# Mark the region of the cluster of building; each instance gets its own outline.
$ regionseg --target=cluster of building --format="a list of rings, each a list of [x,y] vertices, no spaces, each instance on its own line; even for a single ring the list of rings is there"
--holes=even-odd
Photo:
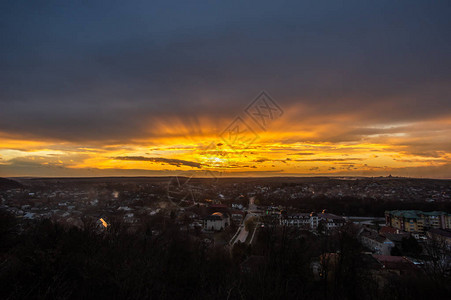
[[[316,231],[322,226],[321,231],[326,231],[328,232],[332,230],[343,226],[346,222],[345,218],[327,212],[324,210],[320,213],[313,212],[309,213],[288,213],[283,211],[280,215],[280,225],[290,226],[295,227]]]
[[[362,178],[358,179],[352,178],[339,178],[311,181],[306,180],[304,184],[281,187],[268,187],[264,186],[255,190],[263,194],[272,199],[279,199],[284,198],[288,199],[315,198],[324,196],[331,198],[339,198],[350,197],[364,199],[368,198],[390,200],[416,202],[429,202],[427,203],[449,201],[451,198],[451,189],[449,185],[443,184],[439,181],[435,182],[428,182],[427,185],[414,179],[385,177],[383,178]]]
[[[161,210],[158,205],[151,205],[147,206],[142,204],[142,199],[155,196],[150,194],[140,195],[132,195],[126,199],[118,199],[118,192],[100,189],[94,189],[72,188],[62,189],[58,188],[45,191],[32,191],[25,189],[20,189],[8,190],[0,196],[0,209],[25,220],[44,219],[52,219],[62,224],[66,224],[70,226],[83,227],[84,219],[98,219],[103,218],[108,221],[111,217],[122,218],[125,223],[133,224],[138,222],[143,218],[157,214]]]
[[[421,243],[431,239],[438,239],[446,242],[451,250],[451,215],[444,212],[436,211],[432,212],[414,211],[410,210],[404,211],[397,210],[393,211],[387,211],[385,214],[385,226],[379,227],[372,225],[365,224],[365,222],[357,222],[349,217],[343,217],[324,211],[320,213],[290,213],[283,211],[280,213],[279,222],[280,225],[288,226],[316,232],[329,233],[336,229],[340,228],[346,224],[354,223],[358,229],[358,237],[362,245],[376,255],[391,256],[393,248],[397,247],[401,250],[403,240],[413,237]],[[376,217],[371,221],[377,221]]]
[[[213,186],[206,189],[206,194],[217,195],[216,200],[208,200],[205,196],[203,201],[194,203],[185,208],[175,205],[168,200],[166,191],[159,184],[130,184],[123,188],[112,188],[103,183],[95,183],[85,186],[80,183],[52,184],[47,187],[10,189],[0,193],[0,208],[23,219],[49,218],[69,225],[81,227],[86,217],[107,221],[112,218],[121,219],[131,227],[143,223],[149,217],[156,215],[172,216],[183,231],[193,229],[209,232],[222,231],[233,223],[241,224],[249,210],[255,216],[270,215],[277,224],[318,232],[328,233],[354,221],[352,217],[345,217],[326,212],[298,213],[277,206],[247,207],[247,197],[252,197],[257,193],[264,193],[269,196],[274,195],[282,198],[289,192],[291,197],[297,197],[299,193],[326,194],[332,190],[345,196],[344,190],[360,191],[369,187],[379,186],[379,190],[387,188],[406,188],[387,180],[374,180],[374,182],[345,180],[331,180],[322,182],[276,188],[265,186],[243,186],[244,194],[236,192],[242,188],[234,185],[223,189]],[[363,245],[377,255],[389,255],[392,249],[404,239],[412,236],[419,240],[437,237],[445,239],[451,246],[451,214],[439,211],[427,212],[416,210],[396,210],[385,212],[385,227],[378,229],[363,226],[359,236]],[[449,195],[445,187],[437,186],[432,193],[439,193],[442,200]]]
[[[202,221],[202,226],[204,231],[221,231],[225,229],[232,223],[236,224],[240,224],[244,218],[245,214],[245,207],[234,204],[230,207],[224,204],[208,204],[202,209],[196,208]]]
[[[395,210],[391,211],[385,211],[385,217],[387,226],[390,226],[399,230],[409,232],[416,234],[423,234],[430,229],[451,229],[451,214],[444,212],[439,211],[427,212],[416,210]]]
[[[451,250],[451,244],[450,215],[439,211],[427,212],[415,210],[397,210],[385,212],[386,225],[381,227],[364,225],[359,224],[357,236],[366,251],[359,254],[359,259],[365,262],[366,269],[378,287],[382,287],[390,282],[393,275],[402,276],[411,276],[435,268],[438,263],[446,275],[451,276],[451,258],[449,254]],[[316,280],[325,279],[333,281],[335,277],[335,271],[339,269],[340,257],[341,253],[337,251],[336,253],[323,253],[318,261],[312,262],[311,267]],[[394,248],[413,254],[412,249],[407,249],[407,244],[412,245],[409,240],[416,244],[416,253],[413,257],[403,254],[394,254]]]
[[[359,239],[363,246],[370,250],[377,255],[391,255],[391,250],[395,247],[397,243],[401,243],[403,239],[411,237],[409,233],[401,232],[390,227],[384,226],[378,230],[367,227],[362,228],[359,233]]]
[[[221,201],[213,201],[209,200],[184,208],[168,202],[166,194],[156,194],[160,191],[158,186],[147,186],[143,187],[138,185],[131,186],[131,190],[122,190],[118,191],[104,188],[104,186],[95,186],[87,188],[80,185],[59,187],[51,186],[47,189],[33,190],[25,188],[10,189],[0,193],[0,209],[1,209],[24,220],[51,219],[59,223],[82,228],[87,219],[97,220],[98,224],[105,226],[111,219],[120,220],[127,224],[131,231],[136,227],[146,222],[149,217],[159,215],[173,218],[181,230],[199,230],[209,232],[222,231],[233,223],[240,224],[244,217],[246,207],[240,203],[233,203],[229,205],[221,204]]]
[[[412,237],[421,242],[427,242],[432,239],[444,241],[451,250],[451,215],[440,211],[427,212],[415,210],[395,210],[385,212],[385,220],[386,224],[378,230],[367,227],[362,228],[359,237],[363,245],[377,255],[391,255],[391,250],[395,247],[402,248],[401,244],[403,240]]]

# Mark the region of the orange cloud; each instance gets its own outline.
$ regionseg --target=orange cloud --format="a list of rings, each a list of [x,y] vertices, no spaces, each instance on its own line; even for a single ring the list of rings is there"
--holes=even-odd
[[[252,143],[227,144],[229,141],[222,139],[220,127],[227,128],[228,123],[224,120],[211,120],[205,117],[201,123],[192,121],[188,124],[178,121],[169,120],[165,122],[159,121],[153,131],[161,130],[159,136],[147,139],[136,139],[122,143],[99,142],[91,144],[33,140],[16,137],[0,137],[0,170],[2,176],[28,175],[26,167],[47,167],[42,172],[42,176],[46,176],[46,169],[59,167],[62,173],[74,170],[83,174],[84,170],[98,170],[98,174],[107,173],[121,174],[125,172],[142,171],[168,172],[209,170],[221,172],[225,175],[241,176],[257,174],[324,175],[359,175],[366,174],[385,175],[389,172],[395,175],[398,169],[401,173],[413,168],[421,175],[421,168],[440,167],[445,168],[451,161],[451,144],[445,136],[451,136],[451,123],[449,118],[406,124],[380,124],[357,126],[351,122],[357,117],[353,115],[340,115],[328,118],[294,120],[297,110],[294,108],[286,112],[286,120],[278,120],[266,131],[260,130],[249,120],[245,120],[249,126],[253,126],[256,136]],[[56,169],[51,174],[59,174]]]

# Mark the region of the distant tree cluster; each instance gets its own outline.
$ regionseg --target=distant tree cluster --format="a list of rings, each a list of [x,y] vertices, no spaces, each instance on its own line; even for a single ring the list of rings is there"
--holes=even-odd
[[[451,202],[434,202],[430,203],[426,202],[399,201],[371,198],[362,198],[346,196],[337,198],[324,196],[295,198],[290,198],[282,197],[279,199],[261,193],[257,195],[257,203],[264,206],[275,205],[279,205],[296,208],[306,212],[315,211],[321,211],[326,208],[334,213],[352,216],[369,216],[380,217],[384,215],[385,210],[407,210],[440,211],[451,212]]]

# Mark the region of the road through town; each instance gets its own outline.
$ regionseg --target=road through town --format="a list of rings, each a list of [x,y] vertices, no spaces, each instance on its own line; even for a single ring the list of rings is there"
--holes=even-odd
[[[256,216],[254,212],[257,208],[255,204],[254,203],[255,198],[251,197],[249,200],[249,204],[246,216],[240,226],[238,230],[240,232],[236,233],[229,244],[233,246],[236,242],[240,241],[241,243],[245,242],[250,232],[246,230],[245,225],[246,221],[251,218],[255,216]]]

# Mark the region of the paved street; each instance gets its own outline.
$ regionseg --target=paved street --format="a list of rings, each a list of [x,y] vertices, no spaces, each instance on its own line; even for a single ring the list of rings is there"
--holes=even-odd
[[[245,242],[249,234],[249,231],[246,230],[245,225],[246,221],[250,218],[256,216],[253,212],[254,211],[258,208],[256,206],[254,203],[254,197],[251,197],[249,200],[249,207],[247,211],[247,214],[245,218],[240,226],[239,231],[237,238],[233,241],[232,245],[239,241],[243,243]]]

